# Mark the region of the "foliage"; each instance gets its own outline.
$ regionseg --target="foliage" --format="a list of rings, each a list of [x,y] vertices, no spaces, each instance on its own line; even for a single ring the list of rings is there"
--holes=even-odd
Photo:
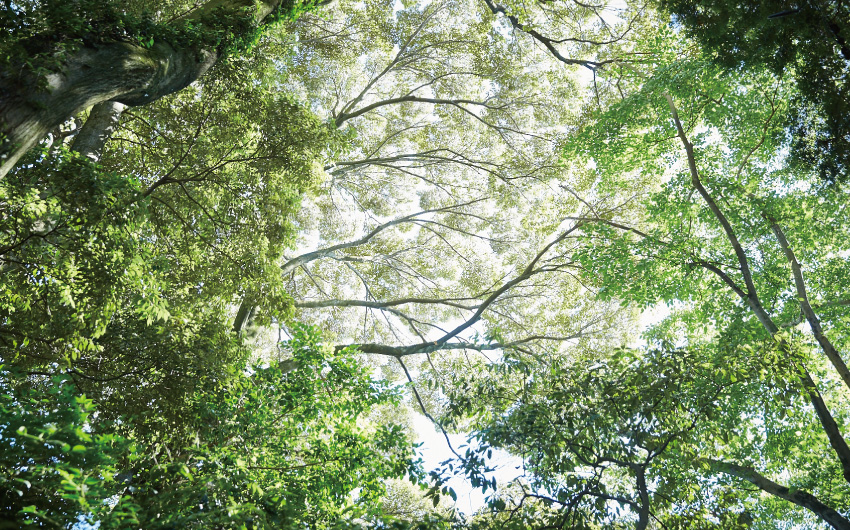
[[[117,4],[111,0],[50,1],[45,2],[26,1],[4,4],[0,9],[0,33],[4,36],[0,52],[7,63],[27,62],[34,67],[58,68],[61,64],[61,57],[81,46],[96,46],[116,42],[126,42],[149,48],[155,43],[166,43],[175,48],[200,50],[212,49],[221,55],[238,55],[250,49],[270,26],[283,20],[291,20],[316,8],[312,2],[288,1],[280,2],[272,13],[259,26],[256,22],[252,6],[223,3],[212,11],[202,10],[199,17],[192,14],[199,6],[185,1],[132,2]]]
[[[500,328],[503,342],[530,341],[549,352],[565,349],[565,336],[584,342],[600,339],[612,322],[628,317],[613,307],[588,301],[572,276],[554,267],[569,268],[569,252],[553,249],[551,267],[534,267],[530,276],[491,300],[487,299],[520,274],[531,259],[558,232],[560,220],[574,211],[577,200],[560,187],[559,145],[566,130],[579,124],[588,96],[577,79],[576,67],[566,67],[479,1],[454,0],[428,3],[411,2],[398,9],[389,1],[335,3],[323,18],[308,14],[291,25],[297,37],[290,67],[281,72],[280,81],[309,101],[318,114],[332,121],[348,141],[323,154],[326,178],[318,194],[305,200],[300,216],[299,250],[283,265],[299,316],[331,329],[340,343],[356,343],[368,354],[370,343],[412,351],[448,336],[444,322],[468,322],[480,309],[480,323],[454,336],[439,348],[443,353],[476,345],[476,338]],[[581,28],[599,23],[592,13],[565,8],[579,19]],[[618,46],[639,46],[636,32]],[[590,58],[601,51],[588,45],[578,48]],[[399,372],[398,364],[391,360],[385,370]],[[614,96],[599,86],[602,98]],[[410,357],[414,368],[422,357]],[[619,25],[599,31],[620,31]]]
[[[848,486],[834,481],[835,466],[824,464],[829,454],[800,451],[797,445],[802,438],[809,444],[824,444],[823,435],[812,431],[804,404],[796,399],[790,365],[770,343],[764,343],[756,353],[736,345],[705,345],[687,350],[617,350],[607,360],[564,364],[512,357],[504,364],[482,365],[472,377],[453,383],[467,392],[449,395],[455,414],[475,411],[474,430],[480,452],[501,448],[522,457],[526,471],[516,491],[509,489],[491,497],[491,506],[502,513],[493,522],[482,514],[480,524],[506,528],[524,528],[550,525],[574,528],[633,528],[639,519],[645,496],[653,518],[670,528],[716,527],[707,519],[716,518],[722,528],[744,528],[743,519],[766,521],[766,529],[774,519],[806,521],[802,513],[775,514],[776,505],[718,475],[710,459],[735,459],[753,465],[768,455],[778,456],[777,466],[808,470],[815,477],[798,477],[795,486],[841,498]]]
[[[582,2],[339,1],[324,18],[306,13],[271,30],[237,6],[228,15],[186,2],[6,2],[2,29],[7,63],[23,67],[37,57],[60,64],[75,47],[120,43],[231,53],[193,86],[126,110],[97,163],[67,149],[83,120],[69,121],[0,181],[0,445],[0,499],[19,524],[67,528],[82,518],[106,528],[704,528],[847,527],[850,450],[845,440],[850,373],[841,354],[850,342],[846,314],[848,224],[841,154],[841,27],[826,44],[814,26],[793,28],[789,21],[841,15],[811,7],[765,22],[765,8],[669,2],[674,22],[644,6],[607,8]],[[442,430],[469,433],[471,441],[427,475],[398,421],[413,415],[397,407],[418,408]],[[457,496],[446,481],[454,473],[490,494],[488,506],[467,519],[439,504]],[[524,474],[506,484],[491,473],[492,453],[513,455]],[[642,308],[665,314],[638,340],[637,313]],[[815,74],[805,53],[831,59]],[[728,36],[715,31],[730,19]]]
[[[328,352],[314,331],[305,329],[281,349],[292,355],[297,369],[247,365],[257,361],[233,332],[232,307],[247,292],[266,318],[285,318],[289,310],[279,271],[280,256],[293,237],[292,215],[303,192],[316,185],[315,153],[333,139],[327,128],[290,97],[279,94],[272,83],[258,83],[247,72],[263,77],[262,67],[274,69],[274,59],[252,62],[247,58],[220,65],[198,89],[133,113],[116,143],[121,149],[95,163],[70,151],[58,140],[33,153],[0,184],[3,195],[2,349],[0,356],[14,372],[3,389],[11,404],[7,414],[21,416],[25,406],[34,420],[8,441],[9,470],[29,481],[34,492],[56,490],[32,511],[29,504],[9,507],[43,526],[65,527],[82,516],[101,523],[102,529],[138,525],[146,528],[262,526],[316,528],[365,510],[383,490],[382,478],[418,474],[402,429],[391,425],[371,426],[363,419],[372,407],[396,403],[398,394],[370,377],[349,352]],[[62,460],[63,448],[49,436],[67,431],[70,447],[85,446],[89,460]],[[20,450],[26,433],[49,441],[25,447],[26,453],[55,464],[54,468],[28,468]],[[19,393],[31,387],[42,396],[60,392],[64,400],[55,404]],[[62,477],[73,490],[62,497]],[[16,482],[4,490],[14,498]]]
[[[0,373],[0,388],[2,392],[0,411],[0,507],[5,515],[1,528],[18,528],[24,525],[52,528],[61,528],[77,521],[82,514],[90,513],[94,519],[115,521],[119,528],[122,521],[132,522],[132,512],[123,513],[123,509],[114,510],[104,502],[121,488],[121,479],[116,477],[118,460],[133,451],[127,440],[114,434],[92,433],[91,424],[95,407],[91,400],[79,395],[68,376],[58,376],[40,381],[2,366]]]
[[[257,528],[324,528],[351,510],[351,493],[359,487],[358,503],[367,503],[384,490],[380,478],[418,475],[411,459],[411,447],[399,429],[388,424],[371,430],[360,425],[363,417],[375,405],[397,400],[397,394],[370,377],[349,352],[333,354],[318,342],[320,338],[313,330],[303,329],[285,346],[298,368],[288,372],[277,365],[253,367],[251,375],[237,374],[217,389],[200,391],[191,399],[183,421],[185,432],[170,436],[167,430],[152,437],[145,459],[134,462],[131,500],[143,507],[139,515],[149,521],[145,527],[158,528],[221,525],[237,527],[249,521]]]
[[[740,75],[754,68],[766,67],[778,75],[784,75],[796,82],[796,91],[789,96],[793,111],[787,114],[785,123],[794,139],[791,148],[797,159],[818,168],[821,177],[829,181],[846,180],[850,158],[850,129],[847,80],[850,49],[848,45],[850,12],[846,3],[813,1],[796,4],[774,1],[745,4],[722,0],[707,2],[668,0],[661,3],[676,16],[676,21],[703,46],[707,56],[732,71],[732,75]]]
[[[142,194],[149,203],[150,231],[173,257],[164,270],[170,284],[183,286],[187,295],[220,300],[225,304],[234,303],[234,297],[250,295],[265,314],[281,317],[287,313],[288,298],[284,291],[279,265],[284,249],[292,245],[296,229],[293,218],[303,193],[314,189],[323,176],[315,160],[322,149],[336,141],[332,132],[293,97],[280,93],[270,78],[275,71],[274,58],[257,54],[219,65],[198,88],[193,87],[155,104],[126,112],[124,131],[113,140],[116,149],[106,152],[101,162],[106,168],[132,175],[142,181]]]
[[[89,161],[65,150],[32,153],[32,158],[24,162],[32,169],[17,172],[1,183],[3,219],[1,228],[4,262],[1,334],[6,362],[32,354],[49,362],[78,358],[81,352],[92,349],[91,340],[103,334],[107,323],[127,292],[132,290],[145,291],[150,279],[144,269],[157,267],[141,242],[132,237],[144,214],[143,204],[128,204],[138,188],[137,182],[122,175],[100,171]],[[153,319],[158,308],[138,299],[139,309],[144,316]]]
[[[398,392],[372,379],[349,350],[335,354],[320,343],[321,338],[314,330],[303,328],[281,348],[293,357],[289,361],[232,373],[226,380],[204,380],[205,386],[185,396],[179,424],[170,424],[158,408],[127,410],[114,422],[97,413],[91,400],[80,396],[68,377],[29,377],[31,384],[24,383],[20,374],[4,379],[3,426],[4,454],[3,500],[6,513],[17,514],[17,522],[31,521],[40,526],[63,527],[83,516],[105,528],[122,528],[129,524],[146,528],[239,527],[248,523],[255,528],[323,528],[367,510],[383,492],[383,478],[408,476],[417,481],[421,474],[412,458],[412,447],[396,425],[364,426],[362,420],[374,406],[398,402]]]
[[[845,528],[848,492],[844,435],[848,426],[844,361],[833,352],[847,349],[847,323],[843,313],[847,245],[844,192],[823,184],[814,173],[786,164],[787,138],[782,127],[791,84],[766,72],[753,72],[743,82],[702,61],[679,61],[659,68],[643,88],[578,133],[566,149],[566,162],[578,165],[577,173],[594,176],[580,191],[588,197],[577,219],[585,239],[574,255],[583,265],[585,281],[597,287],[599,296],[647,307],[666,302],[670,316],[646,333],[647,347],[616,350],[587,361],[513,354],[447,386],[450,422],[471,421],[483,450],[502,447],[522,458],[526,472],[513,495],[492,497],[491,505],[500,510],[495,525],[647,528],[653,520],[669,528],[692,527],[773,528],[778,520],[810,527],[817,518],[837,528]],[[797,327],[806,320],[811,331]]]
[[[165,115],[156,119],[179,138],[192,138],[182,144],[161,146],[156,136],[143,143],[130,129],[120,159],[135,165],[132,172],[105,156],[100,167],[60,147],[35,153],[2,182],[4,219],[2,227],[4,261],[2,333],[6,360],[21,363],[68,362],[80,360],[95,370],[88,375],[102,377],[135,371],[113,361],[125,356],[157,357],[144,347],[141,337],[172,336],[177,341],[206,327],[223,325],[230,317],[230,306],[241,293],[250,292],[267,314],[284,315],[288,311],[277,262],[284,248],[292,242],[291,216],[303,191],[315,185],[314,155],[327,139],[326,129],[290,98],[276,96],[259,105],[253,98],[270,93],[241,77],[246,65],[221,67],[240,84],[210,81],[206,87],[209,100],[200,100],[187,93],[180,114],[170,104],[133,116],[145,133],[157,111]],[[285,120],[286,125],[272,134],[258,134],[259,123]],[[136,318],[148,326],[160,321],[164,328],[140,331]],[[176,155],[182,165],[159,167]],[[164,152],[151,152],[151,144]]]

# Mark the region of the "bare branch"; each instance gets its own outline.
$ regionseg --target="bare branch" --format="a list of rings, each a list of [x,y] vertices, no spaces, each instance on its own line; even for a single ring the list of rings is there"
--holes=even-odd
[[[561,39],[552,39],[541,34],[535,30],[522,24],[516,16],[508,14],[507,9],[503,6],[497,4],[490,0],[483,0],[494,15],[503,14],[514,28],[527,34],[542,45],[559,61],[565,64],[582,66],[590,70],[595,73],[597,69],[604,65],[613,63],[619,61],[614,59],[601,61],[595,61],[569,58],[562,55],[555,45],[556,44],[572,41],[598,45],[609,44],[618,41],[624,37],[625,33],[622,36],[610,41],[594,41],[571,38]]]
[[[331,254],[337,251],[364,245],[385,229],[407,222],[413,222],[420,216],[430,213],[436,213],[450,211],[459,208],[472,205],[487,199],[481,198],[462,203],[428,210],[424,210],[381,224],[359,239],[352,241],[335,245],[322,249],[303,254],[289,260],[283,265],[282,270],[285,273],[295,267]]]
[[[349,113],[340,113],[335,119],[336,126],[339,127],[345,122],[349,120],[363,115],[377,108],[385,106],[408,102],[412,102],[449,105],[454,106],[470,114],[475,118],[481,120],[478,116],[468,110],[464,105],[478,106],[494,110],[503,109],[504,105],[498,106],[494,106],[485,101],[480,101],[461,99],[453,99],[431,98],[408,95],[400,97],[378,101],[356,110]]]
[[[474,311],[478,307],[475,305],[467,305],[457,302],[460,300],[475,300],[475,298],[468,297],[458,298],[421,298],[411,297],[381,302],[377,301],[347,300],[341,300],[337,299],[331,300],[313,301],[297,302],[294,306],[302,308],[348,307],[367,307],[381,309],[400,305],[413,304],[428,304],[445,305],[462,309]]]
[[[445,349],[477,349],[474,347],[460,346],[467,343],[450,343],[451,340],[477,322],[485,311],[494,303],[501,298],[503,294],[537,274],[558,271],[563,265],[536,267],[546,253],[557,244],[561,242],[582,225],[577,223],[565,231],[539,251],[521,273],[492,292],[477,308],[474,314],[461,324],[435,341],[422,343],[404,347],[397,347],[378,344],[364,344],[356,345],[362,352],[399,357],[421,353],[428,353]],[[506,346],[504,345],[486,347],[482,349],[494,349]]]
[[[463,458],[453,447],[446,431],[440,422],[437,421],[427,410],[419,394],[415,384],[406,366],[403,362],[401,358],[397,358],[398,361],[411,385],[411,388],[423,414],[435,425],[439,428],[443,435],[450,450],[458,459],[463,460]]]

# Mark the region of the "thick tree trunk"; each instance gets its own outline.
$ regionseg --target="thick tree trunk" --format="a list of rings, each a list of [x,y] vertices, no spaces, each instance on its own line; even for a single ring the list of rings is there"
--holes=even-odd
[[[25,65],[5,64],[0,71],[0,178],[6,175],[27,151],[39,142],[48,132],[87,107],[106,101],[114,101],[130,106],[144,105],[186,87],[206,72],[219,58],[218,52],[211,49],[176,49],[166,42],[155,42],[151,49],[125,42],[116,42],[111,44],[84,46],[65,60],[60,71],[43,77],[32,73]],[[255,27],[260,27],[281,4],[281,0],[211,0],[186,18],[200,21],[219,10],[251,10]]]
[[[156,44],[149,49],[127,43],[115,43],[97,48],[82,48],[67,60],[61,73],[50,74],[44,79],[29,73],[20,76],[10,71],[0,72],[0,160],[0,179],[10,171],[22,156],[48,132],[87,107],[112,100],[131,106],[142,105],[184,88],[209,69],[216,61],[217,55],[211,51],[177,50],[165,43]]]

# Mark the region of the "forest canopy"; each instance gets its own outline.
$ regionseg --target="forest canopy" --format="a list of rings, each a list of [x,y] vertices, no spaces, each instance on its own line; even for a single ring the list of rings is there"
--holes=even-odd
[[[0,528],[503,529],[850,528],[850,368],[848,149],[849,8],[844,2],[758,3],[665,0],[649,3],[493,0],[197,0],[25,0],[0,4],[0,512]],[[425,462],[416,436],[424,421],[445,440],[443,463]],[[470,513],[455,506],[458,479],[487,498]]]

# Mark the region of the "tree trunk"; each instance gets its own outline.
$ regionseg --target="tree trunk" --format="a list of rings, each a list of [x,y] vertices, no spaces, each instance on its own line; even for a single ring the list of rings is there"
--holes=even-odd
[[[85,45],[68,57],[59,71],[43,76],[34,73],[25,65],[5,64],[0,71],[0,178],[6,175],[27,151],[35,145],[50,131],[84,109],[105,101],[114,101],[130,106],[144,105],[186,87],[206,72],[219,59],[219,52],[213,49],[176,49],[166,42],[155,42],[150,49],[127,42],[115,42],[101,45]],[[267,18],[279,8],[282,0],[211,0],[186,18],[199,21],[222,10],[251,10],[255,28],[265,24]]]
[[[112,100],[131,106],[143,105],[186,87],[211,67],[218,58],[216,53],[205,50],[177,50],[165,43],[158,43],[149,49],[123,42],[94,48],[82,48],[66,61],[62,72],[49,74],[45,80],[29,72],[19,76],[9,71],[0,72],[0,137],[3,141],[0,145],[0,178],[6,175],[24,154],[48,132],[87,107]]]

